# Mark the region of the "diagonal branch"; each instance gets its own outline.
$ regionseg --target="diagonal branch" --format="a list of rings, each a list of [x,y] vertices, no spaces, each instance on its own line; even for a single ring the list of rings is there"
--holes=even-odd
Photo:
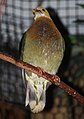
[[[84,97],[81,95],[75,90],[60,80],[60,79],[57,75],[53,75],[46,72],[39,67],[31,66],[33,65],[24,62],[16,59],[6,54],[2,53],[0,53],[0,59],[4,60],[13,64],[26,70],[31,71],[36,74],[50,81],[57,86],[63,89],[69,94],[71,95],[80,102],[83,103],[84,103]]]

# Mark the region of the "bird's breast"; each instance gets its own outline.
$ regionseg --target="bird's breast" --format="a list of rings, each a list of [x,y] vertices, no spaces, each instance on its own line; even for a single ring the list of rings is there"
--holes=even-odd
[[[24,60],[29,63],[34,64],[32,65],[38,66],[44,69],[45,71],[52,72],[52,70],[57,70],[59,65],[60,65],[63,55],[63,40],[61,34],[59,32],[56,28],[52,21],[48,20],[50,21],[42,20],[38,20],[38,23],[37,21],[33,23],[32,27],[29,30],[27,34],[27,38],[29,39],[26,39],[24,50],[24,54],[28,54],[24,56]]]

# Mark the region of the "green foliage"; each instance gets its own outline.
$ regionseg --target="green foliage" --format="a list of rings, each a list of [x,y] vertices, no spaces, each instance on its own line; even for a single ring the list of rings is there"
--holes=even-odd
[[[79,6],[84,9],[84,4],[76,4]]]

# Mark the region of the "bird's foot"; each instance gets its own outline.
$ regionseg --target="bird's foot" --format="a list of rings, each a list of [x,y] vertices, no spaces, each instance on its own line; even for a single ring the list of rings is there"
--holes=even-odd
[[[45,70],[39,67],[37,67],[38,71],[40,74],[41,76],[43,73],[44,71]]]
[[[52,80],[54,84],[59,85],[60,85],[60,78],[56,75],[52,75],[51,80]]]

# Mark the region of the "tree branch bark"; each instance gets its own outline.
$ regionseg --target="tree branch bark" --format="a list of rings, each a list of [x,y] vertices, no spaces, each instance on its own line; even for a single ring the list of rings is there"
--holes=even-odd
[[[32,72],[48,80],[57,86],[63,89],[70,95],[71,95],[80,102],[83,103],[84,103],[84,97],[81,95],[75,90],[60,80],[60,79],[57,75],[53,75],[46,72],[39,67],[31,66],[33,65],[24,62],[20,60],[18,60],[4,53],[0,53],[0,59],[4,60],[13,64],[19,67]]]

